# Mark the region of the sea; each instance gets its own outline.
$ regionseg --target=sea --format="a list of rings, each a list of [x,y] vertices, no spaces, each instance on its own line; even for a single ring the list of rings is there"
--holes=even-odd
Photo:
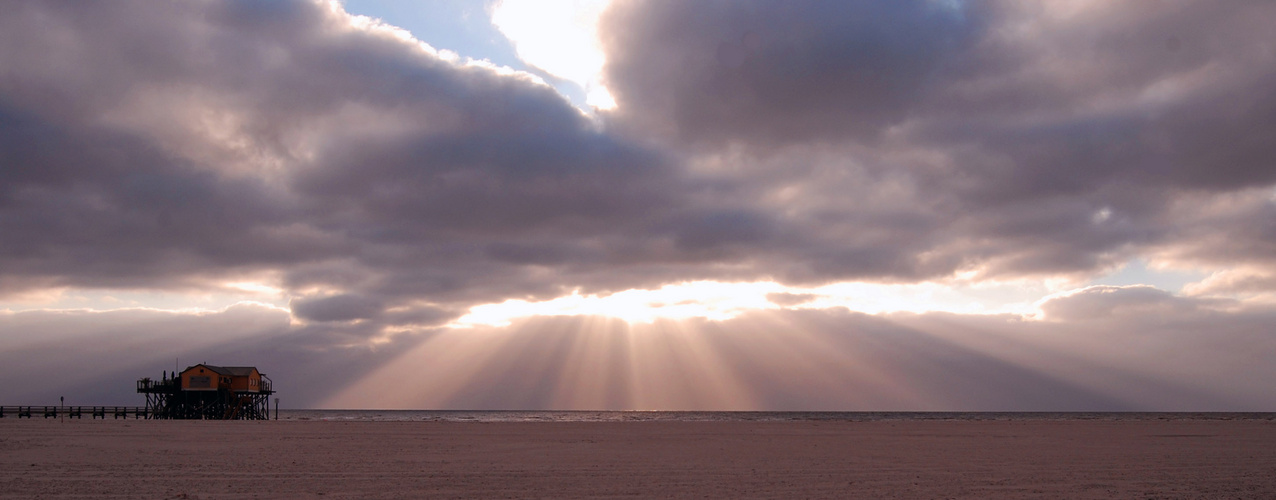
[[[557,411],[485,410],[479,411],[457,410],[320,410],[278,410],[278,420],[305,421],[476,422],[784,422],[788,421],[843,422],[904,421],[932,420],[947,421],[1043,421],[1101,420],[1120,421],[1175,420],[1276,420],[1276,413],[1230,412],[855,412],[747,411]]]

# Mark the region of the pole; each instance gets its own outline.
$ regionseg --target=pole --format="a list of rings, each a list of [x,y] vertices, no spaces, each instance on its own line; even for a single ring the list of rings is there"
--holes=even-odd
[[[275,397],[275,419],[277,422],[279,415],[278,416],[279,411],[279,398]]]
[[[64,400],[64,396],[60,396],[60,406],[62,411],[60,413],[60,423],[64,423],[65,419],[65,413],[64,406],[65,408]]]

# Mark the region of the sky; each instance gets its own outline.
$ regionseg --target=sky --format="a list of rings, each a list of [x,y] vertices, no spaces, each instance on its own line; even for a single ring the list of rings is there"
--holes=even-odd
[[[142,404],[132,382],[198,363],[256,366],[272,378],[284,408],[951,411],[1276,411],[1276,152],[1276,42],[1270,35],[1276,3],[1264,1],[770,1],[290,0],[16,2],[0,12],[0,381],[0,403]]]

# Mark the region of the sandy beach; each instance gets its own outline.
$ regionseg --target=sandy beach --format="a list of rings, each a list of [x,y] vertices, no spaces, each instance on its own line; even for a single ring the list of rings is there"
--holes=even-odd
[[[1063,498],[1276,498],[1276,421],[1042,421],[499,423],[413,422],[249,422],[98,420],[24,420],[0,419],[0,497],[7,498],[645,498]]]

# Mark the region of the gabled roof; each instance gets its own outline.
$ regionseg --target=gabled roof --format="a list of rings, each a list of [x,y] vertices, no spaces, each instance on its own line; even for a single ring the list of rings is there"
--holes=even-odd
[[[257,369],[254,367],[224,367],[206,364],[199,364],[187,368],[186,372],[198,366],[202,366],[214,372],[224,376],[231,376],[244,377],[251,376],[252,372]]]

